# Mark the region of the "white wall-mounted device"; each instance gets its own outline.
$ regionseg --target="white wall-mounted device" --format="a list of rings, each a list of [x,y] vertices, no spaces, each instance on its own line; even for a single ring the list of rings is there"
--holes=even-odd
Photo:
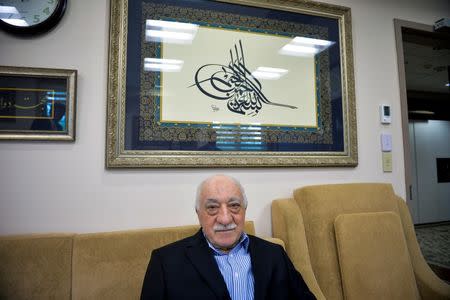
[[[381,147],[383,152],[388,152],[392,151],[392,135],[389,133],[382,133],[381,136]]]
[[[391,112],[390,105],[389,105],[384,104],[380,105],[380,122],[383,124],[390,124],[391,122]]]

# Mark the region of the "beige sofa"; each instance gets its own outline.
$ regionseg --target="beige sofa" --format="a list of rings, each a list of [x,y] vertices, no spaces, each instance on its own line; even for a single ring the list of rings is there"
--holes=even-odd
[[[194,225],[177,227],[135,230],[101,233],[79,234],[43,234],[12,236],[5,236],[0,238],[0,300],[11,299],[17,300],[24,299],[93,299],[97,300],[106,299],[139,299],[143,279],[152,250],[195,233],[200,227]],[[250,234],[255,234],[254,223],[248,220],[245,225],[245,231]],[[282,241],[274,239],[269,240],[283,245]]]
[[[293,198],[275,200],[272,204],[272,222],[273,236],[282,239],[285,243],[285,247],[296,268],[302,273],[307,284],[319,299],[450,299],[450,286],[436,276],[427,264],[422,255],[417,241],[409,212],[404,200],[394,194],[391,184],[359,183],[353,184],[319,185],[300,188],[294,191]]]

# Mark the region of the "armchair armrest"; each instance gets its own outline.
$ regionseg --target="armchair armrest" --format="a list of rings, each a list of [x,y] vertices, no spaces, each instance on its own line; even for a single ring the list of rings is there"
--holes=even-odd
[[[271,206],[273,235],[280,238],[285,244],[285,249],[293,264],[300,273],[313,294],[320,300],[324,300],[325,296],[320,288],[311,265],[302,214],[299,208],[293,199],[289,198],[287,199],[278,199],[273,201]]]
[[[450,285],[441,279],[435,274],[427,263],[421,252],[416,236],[410,214],[405,202],[399,197],[397,197],[398,205],[403,227],[409,250],[417,283],[422,299],[434,299],[439,300],[450,299]]]

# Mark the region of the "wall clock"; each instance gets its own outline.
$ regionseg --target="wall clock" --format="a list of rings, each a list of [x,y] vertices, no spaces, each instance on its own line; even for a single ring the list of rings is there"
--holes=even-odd
[[[32,35],[45,33],[54,27],[61,19],[65,12],[68,0],[0,0],[0,28],[10,33],[21,35]]]

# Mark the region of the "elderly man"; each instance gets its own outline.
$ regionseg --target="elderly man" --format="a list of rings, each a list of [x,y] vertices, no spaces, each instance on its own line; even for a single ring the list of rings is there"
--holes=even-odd
[[[223,175],[216,175],[207,179],[200,184],[197,191],[197,197],[195,206],[201,228],[195,235],[160,248],[153,251],[144,281],[142,290],[141,299],[209,299],[256,299],[316,299],[311,293],[300,275],[295,269],[282,247],[253,236],[244,233],[245,214],[247,206],[247,202],[243,188],[236,179]]]

